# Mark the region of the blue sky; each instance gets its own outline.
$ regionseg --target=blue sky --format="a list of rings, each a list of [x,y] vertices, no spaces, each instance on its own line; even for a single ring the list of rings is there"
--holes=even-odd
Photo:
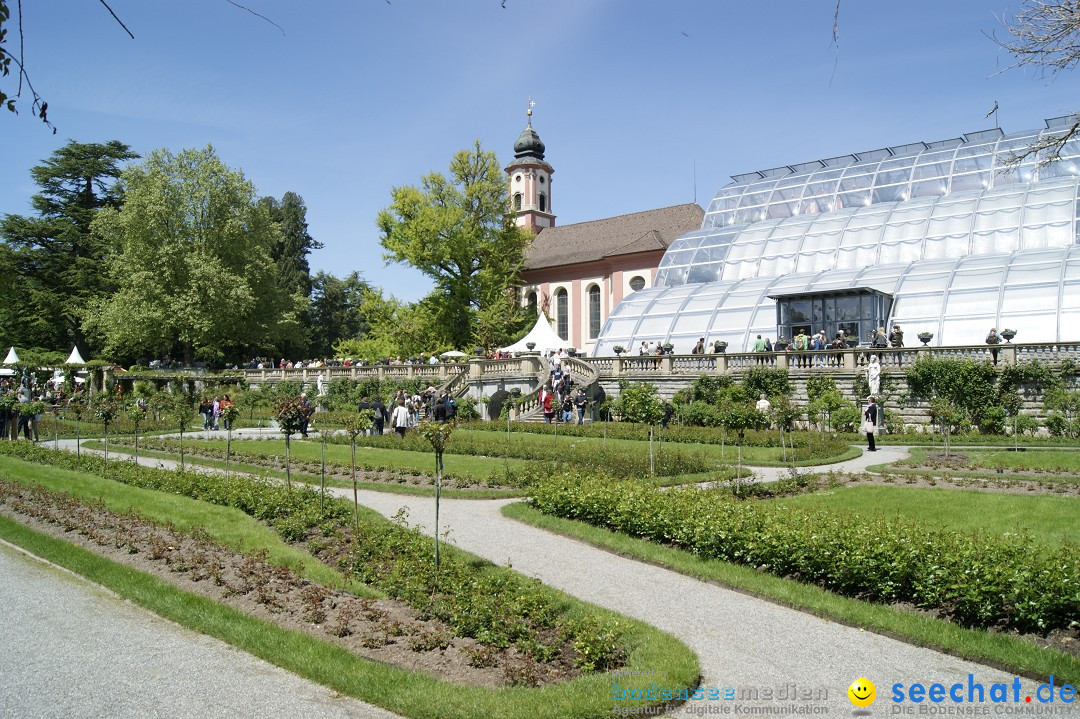
[[[559,225],[693,201],[696,174],[697,200],[703,207],[732,174],[920,140],[940,140],[994,125],[985,115],[997,100],[1001,127],[1007,132],[1042,126],[1042,119],[1080,109],[1076,74],[1049,81],[1028,71],[1003,71],[1012,61],[987,35],[1000,26],[995,15],[1016,8],[1019,1],[841,2],[838,47],[832,44],[834,0],[702,0],[506,0],[505,10],[498,0],[245,0],[241,3],[274,20],[286,33],[223,0],[110,0],[111,6],[136,36],[132,41],[95,0],[23,2],[27,62],[32,81],[49,105],[57,136],[29,117],[0,115],[0,213],[27,213],[34,188],[28,170],[66,142],[125,141],[139,152],[213,145],[227,165],[241,169],[263,195],[297,191],[307,202],[310,232],[326,246],[311,256],[312,268],[343,275],[353,270],[405,300],[419,299],[431,282],[409,267],[384,264],[374,220],[395,186],[417,183],[426,171],[445,170],[452,154],[477,139],[507,164],[530,96],[536,103],[534,121],[555,171],[551,200]]]

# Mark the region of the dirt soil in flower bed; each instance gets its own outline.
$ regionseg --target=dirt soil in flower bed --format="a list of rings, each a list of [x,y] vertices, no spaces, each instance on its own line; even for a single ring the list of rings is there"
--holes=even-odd
[[[1005,474],[1002,479],[934,475],[932,470],[919,474],[898,472],[894,473],[876,474],[867,472],[854,474],[840,474],[836,476],[841,482],[861,485],[948,489],[986,492],[1004,494],[1080,496],[1080,484],[1050,480],[1044,481],[1024,477],[1012,478]],[[933,475],[932,480],[926,475]]]
[[[214,543],[198,529],[189,534],[153,523],[134,514],[117,514],[100,505],[88,504],[66,495],[0,480],[0,513],[36,530],[80,546],[116,562],[150,574],[178,588],[205,596],[285,628],[335,643],[360,656],[461,684],[493,688],[514,684],[542,685],[570,679],[581,673],[571,665],[572,649],[565,646],[552,662],[542,664],[511,649],[499,649],[454,635],[452,629],[438,620],[420,620],[416,611],[402,601],[362,598],[306,580],[291,569],[267,563],[265,550],[248,556]]]

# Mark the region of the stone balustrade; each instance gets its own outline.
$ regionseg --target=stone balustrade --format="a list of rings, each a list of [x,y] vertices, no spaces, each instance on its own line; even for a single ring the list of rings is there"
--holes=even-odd
[[[877,348],[859,347],[839,350],[757,353],[727,353],[696,355],[629,355],[589,358],[571,358],[567,364],[578,386],[586,386],[599,379],[698,376],[704,374],[740,374],[760,366],[786,369],[794,375],[833,371],[863,371],[873,356],[877,356],[884,370],[903,370],[921,357],[948,358],[978,361],[992,361],[994,348],[998,354],[998,363],[1005,365],[1034,360],[1055,364],[1067,359],[1080,363],[1080,342],[987,345],[943,346],[919,346],[899,348]],[[510,359],[487,360],[475,358],[463,363],[454,363],[290,369],[243,370],[247,382],[255,384],[288,380],[314,384],[321,375],[326,382],[341,378],[402,380],[420,378],[455,394],[470,384],[491,384],[513,379],[540,382],[549,369],[547,360],[536,354],[529,353]]]

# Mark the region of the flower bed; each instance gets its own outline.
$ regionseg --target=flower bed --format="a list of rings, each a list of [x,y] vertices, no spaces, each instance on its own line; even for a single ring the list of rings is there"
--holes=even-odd
[[[455,552],[446,552],[437,571],[433,563],[430,540],[415,530],[364,511],[358,534],[352,530],[352,505],[342,500],[322,499],[316,490],[286,486],[270,480],[228,480],[220,475],[152,469],[128,463],[113,463],[106,468],[101,458],[78,456],[21,443],[0,443],[0,454],[42,464],[86,472],[134,486],[173,493],[220,505],[234,507],[271,525],[286,541],[301,543],[320,559],[414,607],[421,617],[442,620],[459,635],[501,650],[513,647],[530,662],[548,662],[559,654],[563,642],[574,648],[571,664],[586,672],[618,666],[627,656],[620,625],[597,615],[570,616],[543,585],[500,568],[481,565]],[[537,673],[526,668],[519,669],[519,683],[533,683]]]

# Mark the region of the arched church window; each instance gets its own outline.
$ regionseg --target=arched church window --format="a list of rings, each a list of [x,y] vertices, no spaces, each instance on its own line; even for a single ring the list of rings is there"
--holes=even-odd
[[[569,337],[568,316],[568,294],[565,288],[561,288],[555,293],[556,307],[556,315],[557,333],[560,338],[567,341]]]
[[[600,332],[601,322],[601,294],[599,286],[593,284],[588,288],[589,312],[589,336],[591,340],[597,338]]]
[[[539,208],[541,212],[546,212],[546,197],[543,193],[539,193]]]
[[[515,211],[520,211],[522,208],[522,197],[521,193],[515,193],[513,197],[513,202]]]

